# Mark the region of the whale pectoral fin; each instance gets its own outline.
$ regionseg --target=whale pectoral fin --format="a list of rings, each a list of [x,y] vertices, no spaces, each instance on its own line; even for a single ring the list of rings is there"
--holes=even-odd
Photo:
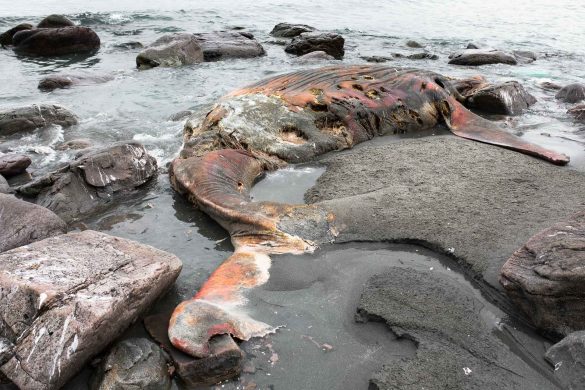
[[[526,141],[503,130],[494,123],[478,116],[467,109],[453,98],[445,102],[448,107],[442,107],[441,111],[447,125],[453,134],[465,138],[485,143],[499,146],[544,159],[556,165],[565,165],[571,160],[568,156],[539,146]]]

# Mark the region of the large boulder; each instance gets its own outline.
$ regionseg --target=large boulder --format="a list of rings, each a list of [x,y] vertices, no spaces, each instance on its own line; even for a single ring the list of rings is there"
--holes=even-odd
[[[467,49],[458,53],[452,54],[448,63],[456,65],[463,65],[476,66],[503,63],[501,64],[517,65],[517,60],[513,55],[494,49]]]
[[[251,58],[265,55],[264,49],[261,45],[251,34],[243,32],[225,31],[217,31],[219,32],[201,33],[193,34],[203,51],[204,61],[212,61],[223,60],[231,58]]]
[[[554,334],[567,335],[572,332],[585,329],[585,249],[585,211],[583,211],[536,234],[510,257],[501,270],[500,282],[510,298],[532,321],[540,330]]]
[[[171,287],[181,270],[181,262],[176,256],[136,242],[88,230],[80,233],[72,233],[51,238],[0,254],[0,315],[3,320],[0,324],[0,337],[12,344],[4,353],[1,360],[0,371],[20,388],[50,390],[60,388],[90,360],[116,338],[163,294]]]
[[[585,331],[578,331],[570,334],[562,340],[548,349],[545,355],[546,360],[553,365],[555,377],[559,380],[564,387],[569,390],[577,390],[585,388]]]
[[[33,130],[39,128],[51,125],[59,125],[65,127],[77,124],[78,120],[77,116],[67,108],[53,104],[34,104],[26,106],[3,109],[0,110],[0,136],[4,136],[23,131]]]
[[[488,84],[476,89],[474,89],[464,94],[466,98],[464,105],[469,108],[476,109],[487,113],[507,115],[518,115],[536,102],[536,98],[527,92],[521,84],[516,81],[511,81],[500,84],[492,85]]]
[[[92,53],[96,51],[100,48],[100,40],[97,34],[91,29],[87,27],[76,27],[51,28],[35,29],[21,31],[15,34],[13,38],[14,51],[19,54],[33,56],[60,56],[74,54],[81,54]]]
[[[38,88],[43,91],[48,92],[57,89],[61,89],[68,88],[75,85],[86,85],[104,83],[113,79],[113,75],[104,75],[100,76],[92,75],[84,75],[62,74],[57,74],[44,77],[39,83]]]
[[[197,39],[191,34],[171,34],[163,36],[158,39],[137,55],[136,60],[137,67],[141,69],[146,69],[159,66],[170,67],[189,65],[202,62],[204,58],[202,49]]]
[[[48,16],[41,21],[37,26],[37,28],[58,28],[75,26],[76,24],[63,15],[54,14]]]
[[[37,204],[49,208],[68,222],[103,209],[112,204],[114,200],[125,196],[154,177],[157,171],[157,163],[155,158],[147,153],[143,146],[136,142],[120,142],[110,146],[95,150],[90,150],[83,154],[74,161],[58,170],[45,175],[18,188],[18,192],[25,196],[34,197]]]
[[[0,175],[0,193],[4,194],[10,192],[10,186],[4,177],[5,176]]]
[[[29,244],[35,241],[62,234],[66,232],[66,226],[65,222],[51,211],[43,207],[18,199],[12,195],[0,194],[0,253],[10,249]]]
[[[171,388],[171,382],[169,366],[169,356],[156,344],[145,338],[125,339],[115,345],[101,364],[95,379],[93,390],[125,390],[130,389],[153,390],[167,390]]]
[[[11,29],[5,32],[0,35],[0,45],[3,46],[9,46],[13,44],[13,37],[16,33],[20,31],[29,30],[33,28],[34,27],[30,24],[26,23],[22,23]]]
[[[578,83],[573,83],[575,84],[570,84],[566,86],[559,90],[559,91],[555,96],[556,99],[568,103],[576,103],[585,100],[585,85]]]
[[[27,167],[31,165],[31,160],[28,156],[24,155],[14,154],[9,154],[5,155],[0,155],[0,174],[6,177],[17,175],[25,172]]]
[[[308,32],[312,32],[316,30],[315,28],[304,24],[278,23],[280,24],[275,25],[270,34],[275,37],[289,38],[293,38],[303,33]]]
[[[310,32],[306,33],[303,33],[296,37],[285,47],[285,52],[300,56],[315,51],[323,51],[337,59],[342,59],[344,55],[344,39],[340,34],[325,32]]]
[[[581,104],[571,108],[566,112],[571,115],[575,120],[576,121],[585,123],[585,104]]]

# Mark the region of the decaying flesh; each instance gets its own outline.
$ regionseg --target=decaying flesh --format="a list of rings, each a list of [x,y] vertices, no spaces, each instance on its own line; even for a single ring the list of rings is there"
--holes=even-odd
[[[314,205],[291,205],[268,202],[250,202],[249,191],[254,183],[265,171],[291,163],[305,162],[330,151],[348,148],[377,136],[427,129],[443,122],[457,136],[500,146],[538,157],[559,165],[565,164],[570,160],[566,156],[526,142],[467,110],[460,102],[462,98],[446,77],[431,72],[369,65],[365,66],[339,66],[295,72],[268,79],[229,94],[218,103],[199,124],[186,123],[184,148],[171,167],[171,180],[174,188],[212,217],[230,233],[236,251],[209,278],[194,298],[178,305],[171,319],[168,336],[176,347],[196,357],[206,357],[209,353],[209,341],[213,336],[228,333],[239,339],[245,340],[271,332],[274,328],[249,317],[243,308],[246,302],[245,291],[267,282],[270,263],[269,254],[310,252],[319,244],[333,240],[336,233],[333,216]]]

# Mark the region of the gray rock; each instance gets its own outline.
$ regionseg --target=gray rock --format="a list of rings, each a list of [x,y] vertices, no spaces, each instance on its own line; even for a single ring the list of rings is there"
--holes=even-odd
[[[143,48],[144,46],[141,42],[135,41],[131,41],[129,42],[125,42],[114,45],[116,48],[129,50]]]
[[[303,33],[293,39],[285,48],[285,52],[299,56],[316,51],[323,51],[337,59],[342,59],[344,55],[344,38],[340,35],[335,33],[321,32],[309,32],[307,33]]]
[[[422,59],[429,59],[434,60],[438,59],[438,56],[434,54],[430,53],[422,52],[424,53],[418,53],[407,55],[406,58],[411,59],[417,60]]]
[[[516,50],[512,52],[512,53],[520,63],[525,63],[523,64],[531,63],[537,60],[537,56],[534,52],[530,51],[522,50]]]
[[[494,85],[487,84],[478,89],[474,89],[463,96],[467,97],[464,106],[475,109],[488,113],[506,115],[518,115],[536,102],[536,98],[527,92],[522,85],[515,81],[511,81],[500,84]]]
[[[39,178],[18,188],[18,192],[26,196],[36,197],[36,203],[50,209],[68,222],[106,208],[115,200],[128,194],[154,177],[157,171],[157,163],[155,158],[148,154],[142,145],[136,142],[121,142],[96,150],[90,150],[60,169]]]
[[[154,390],[167,390],[171,388],[171,379],[169,373],[169,356],[156,344],[146,338],[135,338],[124,340],[116,344],[109,353],[100,366],[93,386],[93,390],[124,390],[131,389]]]
[[[173,121],[179,121],[184,119],[192,115],[193,113],[193,111],[189,110],[185,110],[178,112],[170,116],[169,116],[168,120]]]
[[[302,62],[323,61],[328,61],[336,59],[332,56],[323,51],[315,51],[301,56],[297,58],[297,61]]]
[[[13,37],[14,50],[17,54],[32,56],[43,56],[47,57],[68,55],[75,54],[91,54],[97,51],[100,47],[100,41],[99,37],[91,28],[75,26],[73,27],[51,28],[44,28],[25,30],[18,32]]]
[[[308,32],[312,32],[316,30],[316,28],[303,24],[278,23],[269,34],[275,37],[290,38],[295,37],[303,33]]]
[[[94,231],[89,230],[79,233],[72,233],[51,238],[0,254],[0,313],[3,320],[0,327],[0,335],[14,344],[0,370],[21,389],[59,389],[90,360],[118,336],[146,310],[150,308],[156,299],[171,287],[181,270],[181,262],[177,257],[149,246]]]
[[[559,90],[559,91],[555,96],[555,98],[564,102],[569,103],[576,103],[585,100],[585,85],[579,83],[575,83],[566,86]]]
[[[27,155],[10,154],[5,155],[0,155],[0,175],[7,177],[17,175],[22,173],[26,171],[27,167],[32,163],[31,159]]]
[[[390,61],[394,60],[393,59],[392,57],[378,56],[361,56],[363,57],[359,57],[367,62],[374,63],[384,63]]]
[[[10,192],[10,186],[6,180],[1,174],[0,176],[0,193],[4,193],[5,194]]]
[[[516,65],[517,61],[515,57],[507,53],[493,49],[467,49],[461,52],[453,54],[449,57],[450,59],[449,64],[460,65],[478,66],[482,65],[503,63],[502,64]]]
[[[62,74],[57,74],[44,77],[39,83],[38,88],[43,91],[51,91],[58,89],[68,88],[75,85],[87,85],[104,83],[113,79],[113,75],[104,75],[100,76],[92,75],[84,75]]]
[[[562,86],[552,82],[543,82],[538,85],[543,89],[553,91],[562,89]]]
[[[29,244],[35,241],[62,234],[66,232],[66,226],[65,222],[51,211],[43,207],[18,199],[12,195],[0,194],[0,253],[18,247]]]
[[[525,388],[552,389],[550,382],[510,350],[495,333],[493,326],[482,319],[480,312],[484,305],[479,302],[471,288],[466,288],[450,278],[438,276],[432,271],[420,271],[412,269],[392,267],[385,273],[374,276],[367,281],[358,305],[357,321],[379,321],[385,323],[397,337],[411,340],[418,346],[414,358],[403,358],[389,362],[371,379],[372,389],[399,389],[403,390],[428,389],[514,389]]]
[[[581,104],[571,108],[566,112],[573,117],[575,121],[585,123],[585,104]]]
[[[585,329],[585,261],[585,211],[581,211],[567,219],[557,223],[533,236],[509,258],[502,268],[500,281],[509,297],[522,311],[528,315],[537,328],[554,334],[567,335],[572,332]]]
[[[480,49],[480,45],[479,45],[475,43],[471,43],[470,41],[466,47],[466,49]]]
[[[165,35],[155,41],[144,50],[140,52],[136,58],[137,67],[141,69],[146,69],[159,66],[170,67],[174,67],[199,63],[204,60],[203,52],[198,40],[191,34],[184,34],[173,34]]]
[[[413,48],[423,48],[424,46],[419,43],[418,42],[413,40],[408,40],[405,45],[408,47]]]
[[[225,31],[217,31],[219,32],[201,33],[193,34],[203,51],[204,58],[205,62],[223,60],[233,58],[251,58],[265,55],[264,49],[259,42],[254,39],[253,35],[245,32]]]
[[[58,145],[55,150],[78,150],[90,148],[92,145],[92,141],[88,139],[72,139],[74,140],[67,141],[63,143]]]
[[[565,388],[569,390],[577,390],[585,388],[585,331],[578,331],[570,334],[562,340],[550,348],[545,355],[546,360],[550,362],[555,369],[555,375]]]
[[[75,26],[75,23],[70,20],[62,15],[53,14],[53,15],[48,16],[41,21],[37,26],[37,28],[57,28]]]
[[[9,46],[13,44],[13,37],[17,32],[25,30],[29,30],[33,28],[34,27],[30,24],[26,23],[22,23],[11,29],[5,32],[0,35],[0,45],[3,46]]]
[[[23,131],[32,130],[50,125],[59,125],[65,127],[77,124],[78,120],[76,115],[66,108],[58,105],[50,104],[35,104],[27,106],[4,109],[0,110],[0,136],[4,136]]]

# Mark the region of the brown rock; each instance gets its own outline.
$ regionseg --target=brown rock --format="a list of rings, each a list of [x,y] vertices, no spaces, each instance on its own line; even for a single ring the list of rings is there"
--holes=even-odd
[[[316,51],[323,51],[337,59],[342,59],[344,55],[344,38],[340,35],[335,33],[319,32],[307,32],[295,37],[285,48],[285,52],[299,56]]]
[[[33,28],[32,24],[24,23],[20,24],[13,28],[5,32],[0,35],[0,45],[3,46],[8,46],[12,45],[13,41],[13,37],[17,32],[25,30],[29,30]]]
[[[303,24],[278,23],[269,34],[275,37],[290,38],[295,37],[303,33],[315,31],[316,28]]]
[[[51,238],[0,254],[0,314],[3,319],[0,329],[0,335],[13,344],[4,355],[6,360],[0,369],[9,379],[22,389],[58,389],[93,357],[117,337],[146,310],[173,284],[181,269],[181,261],[174,256],[146,245],[88,230]]]
[[[0,110],[0,136],[10,135],[22,131],[28,131],[51,125],[58,125],[67,127],[78,123],[77,116],[65,107],[52,104],[33,104],[31,105]]]
[[[205,62],[223,60],[233,58],[251,58],[265,55],[265,51],[261,44],[255,39],[252,34],[244,32],[228,31],[216,31],[218,32],[201,33],[193,34],[196,40],[201,47]]]
[[[477,66],[489,64],[495,64],[500,63],[512,65],[516,65],[517,61],[515,57],[507,53],[492,49],[467,49],[461,52],[457,53],[450,56],[449,64],[462,65]]]
[[[502,267],[500,281],[508,295],[530,318],[539,329],[556,334],[565,335],[577,330],[585,329],[585,249],[585,210],[533,236],[525,245],[514,253]]]
[[[23,55],[36,56],[59,56],[84,53],[91,53],[97,51],[100,47],[100,40],[97,34],[91,28],[74,26],[73,27],[51,28],[43,28],[20,31],[13,36],[13,43],[15,52]]]
[[[75,26],[73,22],[64,16],[62,15],[53,14],[48,16],[41,21],[37,26],[37,28],[57,28]]]
[[[17,175],[23,173],[26,169],[31,163],[31,159],[25,155],[10,154],[8,155],[0,155],[0,174],[6,177]]]

